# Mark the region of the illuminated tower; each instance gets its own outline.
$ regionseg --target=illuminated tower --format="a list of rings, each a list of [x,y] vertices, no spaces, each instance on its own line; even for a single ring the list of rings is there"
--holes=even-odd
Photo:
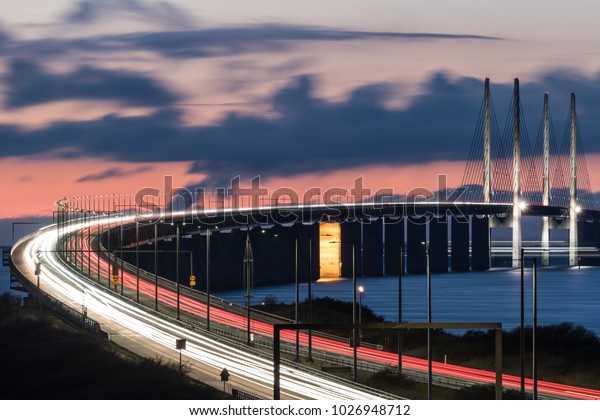
[[[577,248],[578,244],[577,225],[577,213],[579,212],[579,208],[577,204],[577,179],[576,156],[576,119],[575,98],[575,94],[571,92],[570,115],[570,194],[569,217],[569,265],[574,266],[578,264]]]
[[[520,108],[519,85],[519,81],[516,77],[514,80],[514,107],[513,146],[513,209],[512,232],[512,264],[513,268],[519,268],[521,263],[522,234],[521,227],[521,206],[524,204],[521,199],[520,156],[521,158],[520,141]]]
[[[543,174],[542,197],[542,203],[544,206],[548,206],[550,202],[550,165],[549,124],[549,116],[548,93],[545,93],[544,98],[543,123]],[[542,250],[542,266],[549,266],[549,216],[543,216],[542,235],[542,240],[541,244]]]

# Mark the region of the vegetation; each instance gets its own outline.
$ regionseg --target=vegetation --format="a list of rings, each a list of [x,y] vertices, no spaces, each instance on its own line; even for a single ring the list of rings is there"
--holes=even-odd
[[[160,358],[146,359],[136,356],[109,342],[76,329],[48,312],[17,306],[13,296],[2,295],[0,302],[0,390],[3,399],[223,399],[227,395],[191,379],[179,372],[179,364],[167,362]]]
[[[538,327],[537,334],[538,364],[538,379],[548,381],[596,389],[600,389],[600,364],[597,359],[600,352],[600,339],[595,333],[570,323]],[[462,335],[454,335],[442,330],[432,330],[433,360],[494,371],[495,355],[494,331],[468,331]],[[313,301],[313,323],[335,323],[352,321],[351,303],[345,302],[330,298],[320,298]],[[519,328],[503,332],[503,372],[520,376],[520,353]],[[403,354],[423,358],[427,358],[426,330],[408,330],[403,332]],[[370,343],[382,345],[385,350],[397,352],[397,333],[393,331],[363,331],[363,340]],[[292,319],[294,315],[294,305],[278,304],[272,297],[267,305],[260,306],[262,310]],[[526,328],[524,333],[525,337],[525,367],[527,376],[531,378],[532,328]],[[362,307],[362,322],[383,322],[382,318],[375,315],[370,308]],[[308,302],[303,302],[300,308],[301,322],[307,322]],[[326,331],[345,337],[352,335],[350,330],[343,331]],[[465,392],[481,395],[488,391],[480,387]],[[396,381],[398,377],[391,375]]]

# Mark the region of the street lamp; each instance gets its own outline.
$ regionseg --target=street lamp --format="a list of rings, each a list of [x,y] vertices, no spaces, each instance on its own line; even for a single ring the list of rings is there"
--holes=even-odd
[[[246,241],[244,257],[243,261],[244,265],[244,276],[246,284],[246,295],[247,317],[247,344],[250,345],[252,344],[251,335],[251,321],[250,303],[252,286],[253,278],[253,256],[250,239],[249,229],[246,236]]]
[[[362,324],[362,300],[364,291],[364,287],[362,285],[358,287],[359,297],[359,325]],[[362,329],[359,328],[358,341],[359,345],[362,339]]]
[[[358,382],[357,360],[357,339],[356,316],[356,295],[357,291],[356,278],[356,246],[355,241],[331,241],[330,243],[352,243],[352,287],[353,291],[352,314],[352,319],[353,327],[352,336],[353,358],[353,381]]]
[[[399,246],[399,256],[398,279],[398,322],[402,324],[402,288],[403,266],[403,239],[401,239]],[[402,376],[402,330],[403,329],[399,328],[397,333],[398,345],[398,376]]]
[[[312,325],[312,236],[309,232],[309,257],[308,266],[309,264],[308,273],[308,310],[309,312],[308,317],[308,321],[309,325]],[[313,363],[312,352],[312,330],[310,327],[308,330],[308,361]]]
[[[427,263],[426,267],[427,277],[427,322],[430,323],[432,322],[431,306],[431,281],[430,258],[430,251],[427,247],[426,253],[426,257]],[[428,400],[432,400],[432,352],[431,333],[431,329],[427,327],[427,337],[428,369]]]

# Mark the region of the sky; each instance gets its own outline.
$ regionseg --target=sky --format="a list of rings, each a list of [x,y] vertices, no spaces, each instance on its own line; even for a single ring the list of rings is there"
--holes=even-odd
[[[523,109],[530,138],[535,138],[541,116],[543,93],[549,92],[555,128],[560,139],[566,119],[571,91],[577,93],[577,110],[592,188],[600,191],[600,55],[596,54],[600,39],[600,4],[590,0],[562,2],[508,0],[501,2],[427,0],[416,2],[389,0],[306,0],[299,2],[276,0],[165,1],[145,0],[27,0],[4,5],[0,23],[0,166],[2,171],[0,219],[12,221],[51,215],[56,200],[66,196],[133,193],[144,187],[162,188],[164,176],[173,176],[175,186],[226,187],[237,175],[245,185],[258,175],[266,188],[289,187],[301,192],[311,188],[351,187],[359,176],[369,189],[390,188],[400,195],[419,187],[436,189],[438,174],[446,174],[449,188],[461,183],[482,99],[484,78],[490,77],[497,118],[503,124],[512,92],[513,78],[520,78]]]

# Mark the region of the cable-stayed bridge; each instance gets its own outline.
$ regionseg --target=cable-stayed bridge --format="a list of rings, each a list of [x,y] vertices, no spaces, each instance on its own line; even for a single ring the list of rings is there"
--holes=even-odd
[[[281,191],[264,204],[259,184],[243,190],[238,183],[227,189],[218,189],[210,199],[204,191],[191,192],[166,182],[164,190],[145,189],[133,194],[70,197],[58,200],[53,229],[45,229],[19,242],[11,257],[17,257],[11,264],[28,287],[46,290],[50,282],[75,302],[83,292],[81,306],[86,319],[86,307],[110,301],[132,303],[154,313],[175,318],[179,326],[190,320],[213,334],[219,327],[240,330],[241,321],[245,325],[241,339],[251,341],[251,330],[269,341],[273,320],[257,320],[258,311],[250,311],[253,284],[305,282],[309,285],[318,278],[407,273],[484,270],[491,266],[493,228],[512,228],[511,265],[517,267],[523,264],[522,217],[542,218],[540,245],[535,252],[548,264],[555,247],[549,239],[551,229],[568,228],[568,263],[574,266],[596,250],[600,239],[600,213],[594,207],[577,121],[574,94],[572,99],[562,143],[557,142],[550,113],[548,94],[544,96],[542,120],[535,144],[530,143],[523,120],[517,79],[505,128],[500,132],[491,97],[489,79],[485,82],[481,111],[461,187],[454,191],[440,190],[420,197],[354,197],[350,203],[337,201],[325,193],[321,202],[300,201],[293,191]],[[248,292],[246,309],[210,297],[218,289],[242,287]],[[545,383],[548,395],[572,396],[573,391]],[[52,276],[40,277],[42,263],[52,268]],[[578,395],[593,399],[598,394],[577,388]],[[296,396],[306,384],[300,384],[288,390],[290,396]],[[301,338],[308,341],[308,354],[311,359],[311,332]],[[73,287],[62,285],[61,278],[72,277]],[[341,353],[348,352],[346,343],[335,343]],[[447,374],[465,378],[460,369]],[[361,347],[361,358],[368,359],[366,347]],[[249,198],[249,206],[239,200],[240,196]],[[386,352],[373,349],[374,358]],[[345,386],[335,392],[351,392]],[[322,344],[328,352],[333,343]],[[518,382],[505,377],[513,387]]]

